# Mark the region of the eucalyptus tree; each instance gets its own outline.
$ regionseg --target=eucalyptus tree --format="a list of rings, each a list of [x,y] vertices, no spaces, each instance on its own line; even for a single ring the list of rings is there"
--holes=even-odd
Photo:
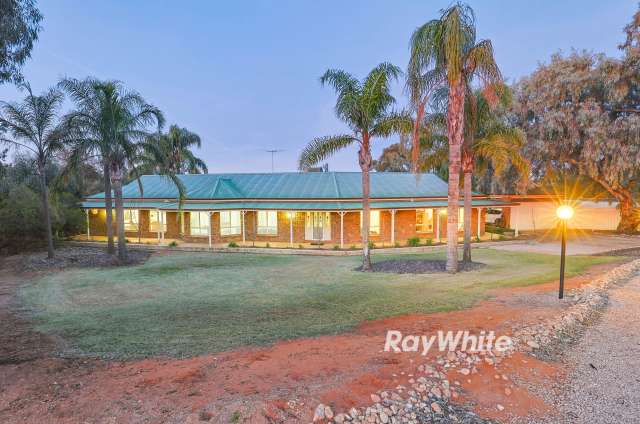
[[[25,62],[30,56],[35,42],[41,29],[40,23],[44,17],[36,6],[34,0],[0,0],[0,84],[9,81],[18,82],[22,81],[21,69]]]
[[[62,149],[67,141],[68,133],[58,118],[59,113],[64,97],[61,91],[52,88],[39,95],[34,95],[28,83],[21,86],[26,89],[28,95],[20,102],[1,102],[0,126],[8,135],[0,134],[0,141],[28,151],[34,155],[37,173],[40,182],[41,198],[46,229],[47,251],[48,258],[54,258],[54,252],[49,195],[49,188],[47,178],[46,169],[56,153]]]
[[[104,173],[106,221],[110,252],[113,252],[112,211],[112,188],[115,202],[118,243],[118,256],[123,261],[127,259],[126,241],[124,227],[124,211],[122,197],[122,184],[128,167],[134,168],[140,152],[139,143],[149,136],[149,126],[156,124],[159,131],[165,120],[159,109],[148,103],[136,92],[126,90],[120,81],[102,81],[92,78],[81,80],[67,78],[61,81],[60,85],[76,103],[76,109],[65,116],[66,125],[76,132],[76,141],[72,155],[76,162],[89,155],[98,156],[102,163]]]
[[[501,80],[501,75],[494,58],[492,45],[489,40],[476,41],[475,17],[472,8],[459,2],[442,11],[440,18],[428,22],[414,31],[410,42],[413,67],[423,72],[433,69],[442,69],[445,74],[448,88],[447,129],[449,145],[448,184],[447,251],[447,271],[456,273],[458,266],[457,246],[458,230],[459,189],[461,160],[461,148],[464,138],[464,105],[466,85],[478,76],[488,87]]]
[[[511,94],[508,87],[503,86],[496,90],[490,92],[489,96],[499,95],[498,99],[487,100],[486,94],[479,90],[469,90],[465,104],[465,138],[462,150],[462,160],[464,203],[464,227],[463,262],[471,262],[471,240],[472,186],[474,169],[483,174],[490,166],[495,176],[501,174],[510,166],[517,171],[522,181],[528,178],[530,165],[523,155],[526,137],[523,131],[509,122],[506,115],[506,109],[511,106]]]
[[[373,164],[371,153],[371,143],[377,138],[384,138],[396,133],[410,133],[412,126],[411,114],[404,112],[395,112],[390,110],[396,101],[390,91],[390,83],[398,79],[402,72],[398,67],[388,63],[382,63],[377,66],[361,81],[349,73],[338,69],[329,69],[320,79],[321,84],[332,86],[337,95],[335,114],[350,128],[351,133],[314,138],[303,150],[299,159],[299,166],[301,170],[315,165],[342,149],[354,145],[358,146],[358,161],[362,174],[362,222],[361,237],[363,249],[363,270],[371,270],[369,241],[370,219],[370,178],[369,174]]]

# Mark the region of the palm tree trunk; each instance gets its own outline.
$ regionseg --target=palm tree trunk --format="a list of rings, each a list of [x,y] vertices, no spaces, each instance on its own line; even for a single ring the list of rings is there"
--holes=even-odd
[[[424,115],[425,105],[422,101],[418,106],[416,114],[416,119],[414,123],[413,131],[412,136],[412,145],[411,160],[412,171],[415,175],[418,173],[419,153],[420,148],[419,139],[419,132],[421,124],[422,119]]]
[[[465,170],[464,175],[464,235],[463,258],[463,262],[468,263],[472,261],[471,254],[471,231],[472,199],[472,172]]]
[[[450,84],[447,120],[447,125],[449,140],[449,159],[448,198],[447,221],[447,261],[446,268],[449,273],[456,273],[458,269],[458,252],[457,248],[458,230],[458,218],[460,187],[461,147],[463,140],[464,118],[464,86],[461,79]]]
[[[122,184],[123,172],[120,166],[117,165],[112,168],[112,176],[115,198],[116,218],[118,242],[118,258],[122,261],[127,261],[127,252],[124,221],[124,212],[122,194]]]
[[[103,168],[104,174],[105,198],[106,223],[107,245],[107,254],[114,254],[115,250],[113,232],[113,226],[112,219],[113,215],[112,202],[112,192],[110,171],[108,163],[105,163]]]
[[[41,193],[42,199],[42,203],[44,214],[46,230],[47,240],[47,257],[50,259],[54,257],[54,249],[52,231],[51,217],[49,199],[49,193],[47,184],[46,179],[46,171],[44,162],[39,160],[38,163],[38,170],[40,174]]]
[[[362,190],[363,194],[362,201],[362,222],[361,235],[363,250],[363,258],[362,271],[371,271],[371,266],[369,240],[370,222],[370,207],[369,203],[370,189],[370,177],[369,173],[371,165],[371,154],[369,148],[369,137],[366,133],[363,137],[363,144],[360,149],[359,154],[359,162],[362,173]]]

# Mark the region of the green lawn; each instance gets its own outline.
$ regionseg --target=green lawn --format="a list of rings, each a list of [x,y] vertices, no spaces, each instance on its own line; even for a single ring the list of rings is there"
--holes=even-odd
[[[402,275],[354,272],[360,257],[315,257],[230,254],[181,254],[153,257],[145,265],[122,268],[70,270],[36,280],[21,290],[22,300],[35,312],[39,330],[60,335],[69,342],[70,349],[77,353],[123,358],[155,355],[186,356],[272,342],[276,340],[345,332],[362,321],[410,313],[443,311],[468,307],[486,296],[491,288],[535,284],[557,278],[559,259],[552,256],[480,249],[474,251],[474,259],[488,264],[481,270],[456,274]],[[616,260],[608,257],[568,257],[567,274],[576,274],[593,264]],[[418,255],[401,255],[404,258],[444,257],[442,252]],[[373,260],[388,259],[392,256],[376,255]]]

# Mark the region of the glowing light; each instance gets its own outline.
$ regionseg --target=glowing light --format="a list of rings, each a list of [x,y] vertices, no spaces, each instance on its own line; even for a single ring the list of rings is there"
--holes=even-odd
[[[91,213],[94,215],[98,214],[98,210],[96,209],[91,209]]]
[[[568,220],[572,218],[574,214],[574,210],[571,206],[567,205],[560,205],[556,210],[556,214],[559,219],[564,220]]]
[[[447,213],[447,209],[440,209],[439,212],[440,215],[446,215]]]

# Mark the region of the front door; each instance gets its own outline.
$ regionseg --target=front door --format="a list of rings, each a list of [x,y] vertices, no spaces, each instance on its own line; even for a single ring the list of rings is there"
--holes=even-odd
[[[315,241],[330,240],[330,215],[326,212],[306,212],[305,229],[305,240]]]

